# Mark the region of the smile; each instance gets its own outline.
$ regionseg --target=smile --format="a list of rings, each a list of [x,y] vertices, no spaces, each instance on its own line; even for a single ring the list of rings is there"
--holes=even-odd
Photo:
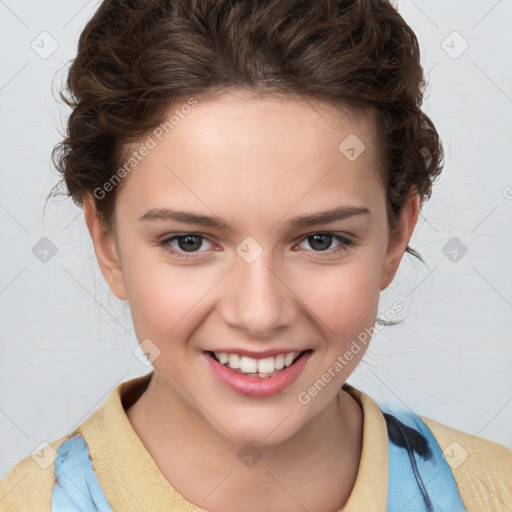
[[[233,391],[246,396],[255,397],[268,397],[276,394],[284,390],[294,382],[303,370],[313,351],[309,349],[301,352],[291,352],[258,359],[234,353],[213,352],[209,351],[204,352],[208,365],[218,379]]]
[[[215,352],[214,356],[217,361],[240,373],[264,378],[272,376],[276,374],[285,367],[289,367],[301,354],[301,352],[292,352],[258,359],[231,353]]]

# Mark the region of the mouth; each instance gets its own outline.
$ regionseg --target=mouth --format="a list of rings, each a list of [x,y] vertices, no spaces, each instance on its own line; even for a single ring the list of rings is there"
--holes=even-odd
[[[209,367],[220,381],[232,390],[242,395],[253,397],[269,397],[282,391],[292,384],[302,372],[314,350],[310,349],[299,352],[293,352],[257,359],[230,353],[203,351]]]

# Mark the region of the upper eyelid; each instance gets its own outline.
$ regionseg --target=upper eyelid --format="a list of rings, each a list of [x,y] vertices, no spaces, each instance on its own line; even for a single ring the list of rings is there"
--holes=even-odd
[[[158,239],[160,242],[172,241],[175,239],[192,235],[193,236],[200,237],[207,240],[212,243],[215,243],[208,235],[196,232],[186,232],[182,233],[174,233],[166,235],[163,236]]]
[[[213,242],[213,241],[209,235],[199,232],[177,232],[164,235],[158,239],[162,241],[171,239],[175,237],[183,237],[189,235],[198,236]],[[353,235],[343,232],[324,230],[316,230],[300,236],[295,239],[298,240],[302,240],[311,236],[316,235],[323,234],[332,235],[336,235],[352,239]]]

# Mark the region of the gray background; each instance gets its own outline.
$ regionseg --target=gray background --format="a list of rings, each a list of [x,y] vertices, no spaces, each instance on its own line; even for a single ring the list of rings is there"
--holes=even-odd
[[[393,285],[381,295],[381,313],[397,300],[404,305],[404,323],[378,332],[369,351],[349,381],[383,405],[404,404],[420,413],[456,428],[512,447],[512,292],[512,214],[511,127],[512,119],[511,0],[400,1],[397,7],[418,36],[430,85],[424,108],[436,124],[446,148],[446,167],[432,198],[423,211],[411,243],[426,258],[428,268],[406,254]],[[81,210],[65,199],[51,201],[43,215],[44,198],[58,178],[49,161],[52,148],[59,140],[67,112],[51,95],[59,86],[67,63],[73,57],[80,32],[97,7],[98,1],[54,0],[44,2],[0,0],[0,33],[2,48],[0,74],[1,155],[0,232],[2,263],[0,267],[0,479],[19,460],[44,443],[62,437],[91,415],[119,383],[151,371],[132,353],[137,346],[127,305],[112,296],[99,271]],[[54,256],[50,250],[42,262],[45,248],[35,244],[46,236],[58,250]]]

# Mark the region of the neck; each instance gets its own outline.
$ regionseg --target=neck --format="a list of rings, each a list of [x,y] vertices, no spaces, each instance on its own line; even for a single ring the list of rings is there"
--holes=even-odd
[[[236,442],[212,427],[203,417],[204,409],[198,404],[199,413],[182,401],[155,373],[143,395],[126,410],[129,421],[164,476],[175,490],[192,503],[206,510],[228,512],[234,511],[255,512],[263,509],[267,511],[340,510],[347,501],[356,479],[362,445],[362,412],[358,403],[344,390],[340,390],[334,399],[299,431],[285,441],[271,446],[257,446]]]

